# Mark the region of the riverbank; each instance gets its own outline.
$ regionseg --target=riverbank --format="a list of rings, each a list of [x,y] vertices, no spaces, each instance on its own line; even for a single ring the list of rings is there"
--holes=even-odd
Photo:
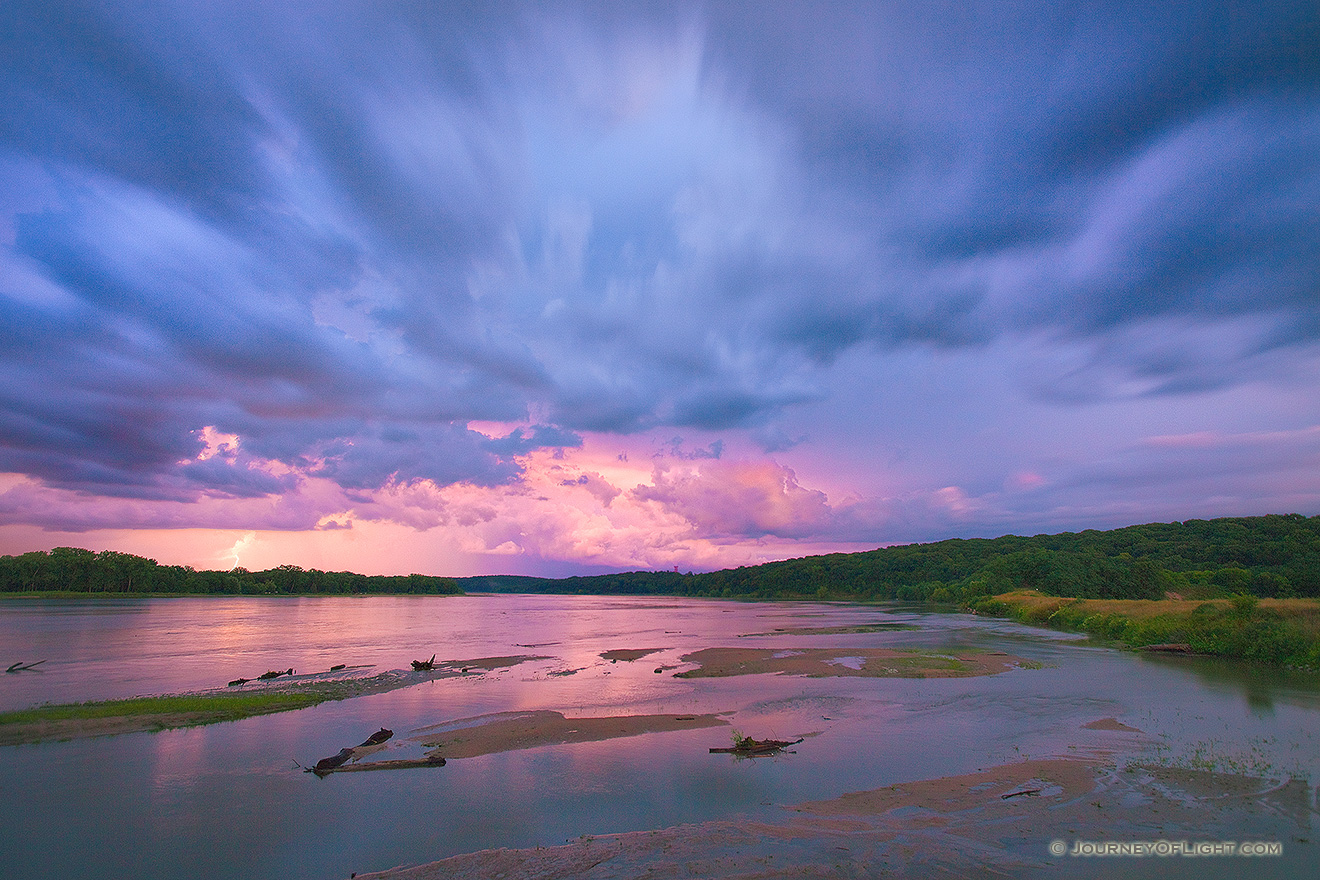
[[[1188,653],[1211,655],[1310,670],[1320,669],[1320,599],[1259,599],[1251,595],[1215,600],[1164,599],[1160,600],[1105,600],[1048,596],[1037,591],[1015,591],[977,600],[969,606],[976,613],[1007,617],[1028,624],[1088,634],[1136,648],[1158,645],[1186,645]]]

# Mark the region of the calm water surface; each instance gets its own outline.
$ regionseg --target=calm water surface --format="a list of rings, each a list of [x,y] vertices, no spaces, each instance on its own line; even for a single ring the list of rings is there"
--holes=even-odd
[[[399,670],[415,658],[461,659],[535,653],[547,658],[495,673],[429,682],[390,693],[209,727],[3,749],[0,759],[0,875],[30,878],[334,878],[491,847],[553,845],[577,836],[662,827],[717,818],[781,815],[782,806],[912,779],[966,772],[1012,760],[1108,748],[1124,759],[1169,761],[1320,780],[1320,691],[1314,679],[1188,658],[1150,658],[1087,645],[1064,635],[971,616],[812,603],[745,603],[657,598],[470,596],[466,597],[238,598],[0,602],[0,661],[49,659],[38,671],[0,677],[0,708],[212,688],[271,669],[323,670],[338,663]],[[401,739],[418,727],[489,712],[545,708],[576,714],[721,712],[749,736],[809,737],[795,754],[751,761],[707,753],[730,739],[724,728],[670,733],[456,760],[441,768],[317,778],[296,770],[386,725]],[[919,646],[947,651],[1004,650],[1042,665],[983,678],[924,680],[761,676],[686,680],[652,672],[691,650],[709,646],[865,648]],[[860,634],[806,636],[774,634],[776,627],[894,623],[907,627]],[[634,663],[607,663],[599,653],[616,648],[663,648]],[[1082,725],[1109,716],[1142,730],[1142,735],[1086,730]]]

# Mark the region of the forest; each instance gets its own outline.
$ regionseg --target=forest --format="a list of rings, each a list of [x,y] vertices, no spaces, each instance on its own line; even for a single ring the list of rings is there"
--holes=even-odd
[[[197,570],[189,566],[161,565],[156,560],[114,551],[95,552],[84,549],[62,547],[10,556],[0,556],[0,593],[65,592],[104,594],[133,594],[310,595],[397,594],[460,594],[462,590],[453,578],[413,574],[402,576],[371,576],[349,572],[326,572],[287,564],[256,573],[240,567],[225,571]]]
[[[169,565],[125,553],[64,548],[0,557],[0,592],[319,595],[370,594],[455,594],[463,592],[520,592],[619,595],[666,595],[756,599],[801,598],[862,601],[921,601],[967,605],[981,597],[1032,589],[1048,595],[1093,599],[1224,598],[1240,594],[1265,598],[1320,597],[1320,518],[1291,514],[1136,525],[1112,530],[987,539],[957,539],[795,559],[704,573],[638,571],[595,576],[554,579],[506,575],[454,578],[423,575],[381,576],[319,571],[288,564],[255,573],[242,568],[212,571]]]

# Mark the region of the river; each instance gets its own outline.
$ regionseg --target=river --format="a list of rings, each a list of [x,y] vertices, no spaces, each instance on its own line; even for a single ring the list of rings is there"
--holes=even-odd
[[[1098,646],[1072,636],[969,615],[839,604],[738,602],[644,597],[476,595],[460,597],[206,598],[95,600],[7,600],[0,602],[0,662],[48,660],[34,671],[0,676],[0,708],[209,689],[271,669],[324,670],[339,663],[386,671],[435,654],[442,660],[525,654],[545,657],[496,672],[448,679],[292,712],[197,728],[6,748],[0,756],[0,875],[27,878],[335,878],[487,848],[548,846],[578,837],[735,817],[767,817],[792,804],[900,782],[967,772],[1019,759],[1107,749],[1126,759],[1320,781],[1320,691],[1315,678],[1196,658],[1145,656]],[[488,712],[550,708],[571,715],[723,712],[734,728],[756,737],[808,738],[793,754],[749,761],[709,753],[709,747],[729,745],[728,728],[682,731],[452,760],[442,768],[315,777],[297,770],[384,726],[399,732]],[[653,670],[710,646],[851,649],[920,647],[945,652],[1000,650],[1025,659],[1024,667],[987,677],[934,679],[756,676],[680,679]],[[779,629],[887,624],[872,632],[811,635],[776,633]],[[600,653],[623,648],[662,648],[640,661],[610,663]],[[1124,736],[1083,726],[1110,717],[1143,733]]]

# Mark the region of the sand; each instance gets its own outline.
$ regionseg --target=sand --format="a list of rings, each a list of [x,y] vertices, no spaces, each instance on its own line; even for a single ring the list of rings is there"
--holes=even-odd
[[[1053,876],[1105,876],[1108,868],[1153,878],[1171,867],[1166,858],[1104,863],[1050,853],[1051,843],[1071,848],[1073,841],[1216,840],[1282,841],[1284,857],[1248,859],[1226,857],[1197,859],[1198,876],[1235,876],[1244,871],[1282,877],[1312,868],[1320,855],[1308,827],[1317,818],[1307,787],[1299,781],[1282,782],[1175,768],[1132,766],[1119,771],[1102,754],[1089,757],[1030,760],[945,778],[910,782],[787,808],[777,820],[750,822],[719,821],[661,829],[581,838],[561,846],[526,849],[499,849],[459,855],[429,864],[356,875],[361,880],[469,880],[499,877],[508,880],[684,880],[716,877],[743,880],[894,877],[1002,877],[1047,872]]]
[[[591,742],[651,733],[726,726],[728,722],[714,715],[677,715],[667,714],[569,718],[556,711],[538,710],[485,716],[444,723],[429,731],[423,730],[408,739],[430,747],[433,754],[449,759],[465,758],[548,745]]]
[[[765,673],[800,675],[812,677],[843,676],[925,678],[989,675],[1006,671],[1025,663],[1021,658],[1001,653],[960,652],[955,655],[892,649],[822,648],[777,649],[713,647],[682,656],[684,662],[699,664],[699,668],[674,674],[680,678],[721,677]]]

